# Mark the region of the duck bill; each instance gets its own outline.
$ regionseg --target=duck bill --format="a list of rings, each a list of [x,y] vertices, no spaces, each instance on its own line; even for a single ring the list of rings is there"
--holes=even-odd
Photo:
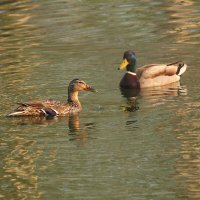
[[[85,90],[87,91],[94,92],[94,93],[99,92],[97,90],[92,87],[88,86],[87,87]]]
[[[121,63],[119,68],[118,69],[120,70],[126,68],[129,63],[128,63],[127,59],[123,59],[122,63]]]

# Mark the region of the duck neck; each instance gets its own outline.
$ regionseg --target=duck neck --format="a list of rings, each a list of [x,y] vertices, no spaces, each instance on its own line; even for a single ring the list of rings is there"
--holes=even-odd
[[[68,103],[76,107],[80,107],[81,109],[81,104],[78,98],[78,93],[80,92],[76,91],[70,91],[69,89],[68,94]]]
[[[135,73],[136,71],[137,66],[137,62],[135,57],[133,57],[131,61],[127,66],[126,69],[127,71]]]

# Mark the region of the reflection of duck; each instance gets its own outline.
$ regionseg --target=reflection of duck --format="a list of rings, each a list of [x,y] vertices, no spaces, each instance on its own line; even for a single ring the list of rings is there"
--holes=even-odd
[[[74,141],[74,140],[78,141],[85,142],[87,141],[89,137],[88,130],[87,131],[88,127],[86,123],[83,127],[81,127],[79,115],[77,114],[76,114],[74,115],[69,116],[68,127],[69,125],[69,134],[68,134],[70,138],[69,139],[70,141]]]
[[[137,94],[136,92],[138,91],[137,88],[135,93],[135,89],[126,89],[120,88],[121,90],[122,95],[127,98],[127,105],[125,106],[123,106],[123,110],[126,111],[132,112],[137,110],[139,109],[140,101],[141,99],[146,100],[151,103],[152,106],[155,105],[161,104],[167,100],[168,99],[170,99],[167,97],[183,96],[187,95],[187,89],[185,86],[181,86],[180,83],[181,82],[175,82],[170,84],[158,87],[144,88],[142,88]]]
[[[125,105],[121,106],[123,111],[134,112],[138,110],[139,110],[139,104],[136,97],[132,97],[134,98],[130,98],[127,100],[127,104],[124,106]]]
[[[137,89],[129,89],[121,88],[120,86],[120,90],[123,97],[127,98],[127,104],[126,106],[122,106],[123,111],[126,111],[133,112],[139,109],[139,105],[138,100],[137,102],[140,93],[140,89],[136,88]]]
[[[164,99],[165,97],[174,96],[183,96],[187,95],[187,88],[185,86],[181,86],[180,83],[181,82],[175,82],[173,83],[159,87],[151,88],[144,88],[140,91],[140,95],[144,98],[151,100],[155,100]]]
[[[36,124],[44,126],[49,126],[54,124],[57,123],[67,122],[68,124],[68,129],[69,140],[80,140],[85,141],[89,138],[88,131],[89,129],[93,129],[95,124],[93,122],[89,123],[85,123],[81,126],[79,114],[77,113],[78,114],[67,115],[69,116],[57,117],[52,117],[36,116],[32,116],[13,118],[13,119],[15,122],[16,123],[23,126],[31,124]]]
[[[81,103],[79,102],[78,95],[79,91],[85,90],[88,91],[95,92],[97,91],[88,85],[83,81],[79,79],[74,79],[69,83],[68,92],[68,102],[66,103],[62,103],[59,101],[50,100],[33,102],[23,103],[21,103],[19,107],[13,112],[8,115],[9,116],[62,116],[79,112],[82,110]]]
[[[124,76],[121,80],[120,85],[120,87],[128,89],[143,88],[151,87],[160,86],[166,85],[180,80],[180,75],[184,73],[187,67],[187,65],[181,62],[177,62],[168,64],[154,64],[146,65],[137,69],[136,68],[136,56],[134,52],[130,50],[125,52],[124,51],[123,61],[119,68],[120,69],[122,69],[126,67],[127,71]]]
[[[57,122],[58,120],[58,118],[54,117],[46,116],[48,117],[42,116],[28,116],[24,117],[21,117],[15,118],[15,121],[20,125],[36,124],[40,125],[47,126],[51,125]]]
[[[79,115],[73,115],[69,116],[68,126],[69,126],[70,133],[73,133],[81,131],[80,130],[80,122]]]
[[[139,95],[140,91],[140,89],[139,88],[133,89],[128,89],[120,87],[121,94],[125,97],[129,99],[130,98],[137,97]]]

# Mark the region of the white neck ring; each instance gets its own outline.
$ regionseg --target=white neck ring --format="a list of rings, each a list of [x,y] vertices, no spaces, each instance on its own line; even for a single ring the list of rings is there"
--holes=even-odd
[[[136,73],[128,71],[125,73],[128,73],[132,75],[136,75]]]

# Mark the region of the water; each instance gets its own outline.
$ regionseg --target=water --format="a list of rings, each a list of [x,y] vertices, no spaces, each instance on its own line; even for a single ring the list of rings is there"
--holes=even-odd
[[[0,178],[1,184],[0,199],[124,199],[170,199],[200,199],[200,160],[199,89],[199,67],[200,5],[199,1],[179,0],[164,1],[158,0],[126,1],[63,1],[59,0],[45,1],[35,1],[27,0],[11,1],[5,0],[0,3],[0,33],[1,37],[0,58],[0,106],[0,136]],[[163,63],[184,60],[189,66],[187,71],[181,78],[181,85],[172,85],[162,88],[142,90],[137,99],[124,97],[118,87],[119,82],[124,72],[116,70],[122,59],[123,52],[128,49],[135,51],[139,59],[139,65],[150,63]],[[15,103],[23,101],[51,98],[66,101],[67,97],[67,87],[70,80],[79,77],[98,90],[98,94],[80,92],[80,100],[83,106],[83,111],[77,116],[48,120],[43,120],[26,118],[9,119],[4,116],[15,108]]]

